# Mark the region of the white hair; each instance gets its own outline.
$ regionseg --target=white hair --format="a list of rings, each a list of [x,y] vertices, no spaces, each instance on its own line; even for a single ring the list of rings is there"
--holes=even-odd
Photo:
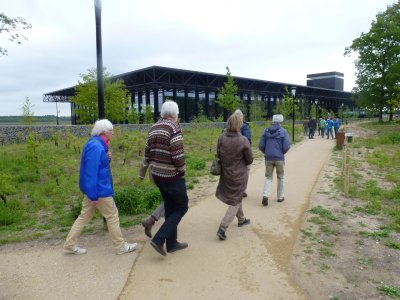
[[[164,102],[161,109],[161,117],[165,118],[163,117],[169,116],[175,119],[179,118],[178,117],[179,112],[179,108],[176,102],[169,100],[165,102]]]
[[[239,109],[236,109],[234,113],[235,114],[237,114],[243,118],[244,116],[243,112]]]
[[[91,136],[94,136],[99,135],[105,132],[113,130],[113,126],[111,122],[109,120],[105,119],[101,119],[96,121],[91,132]]]
[[[277,115],[273,115],[272,122],[273,123],[282,123],[284,120],[284,118],[282,114],[275,114]]]

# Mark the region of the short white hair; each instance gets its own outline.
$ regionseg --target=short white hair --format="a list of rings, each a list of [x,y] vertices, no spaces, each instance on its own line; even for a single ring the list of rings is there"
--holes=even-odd
[[[164,102],[161,109],[161,117],[165,118],[163,117],[169,116],[173,118],[177,119],[179,112],[179,108],[176,102],[169,100],[165,102]]]
[[[234,113],[234,114],[238,114],[239,116],[243,118],[244,116],[243,112],[239,109],[236,109]]]
[[[101,135],[102,133],[113,130],[113,125],[109,120],[105,119],[101,119],[96,121],[91,132],[91,136]]]
[[[275,114],[277,115],[273,115],[272,122],[273,123],[282,123],[284,120],[284,118],[282,114]]]

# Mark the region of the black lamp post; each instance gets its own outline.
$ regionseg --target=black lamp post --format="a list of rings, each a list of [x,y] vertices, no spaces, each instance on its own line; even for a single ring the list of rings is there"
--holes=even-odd
[[[295,99],[296,91],[296,87],[292,87],[291,90],[291,92],[293,96],[292,114],[292,142],[294,142],[294,136],[295,120]]]
[[[341,106],[342,110],[341,108],[341,119],[343,123],[343,113],[344,107],[344,103],[342,103]]]
[[[59,124],[59,112],[60,112],[58,108],[58,102],[56,99],[56,121],[58,126]]]
[[[96,43],[97,65],[97,74],[98,96],[98,113],[99,119],[105,119],[104,102],[104,92],[103,73],[102,52],[102,48],[101,25],[101,0],[94,0],[95,8],[96,31]]]

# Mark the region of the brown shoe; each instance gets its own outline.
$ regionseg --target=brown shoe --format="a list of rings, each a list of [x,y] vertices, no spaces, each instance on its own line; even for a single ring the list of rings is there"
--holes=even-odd
[[[154,225],[156,220],[155,220],[153,216],[150,216],[150,217],[142,221],[142,225],[145,229],[145,235],[151,238],[152,236],[151,230],[153,225]]]

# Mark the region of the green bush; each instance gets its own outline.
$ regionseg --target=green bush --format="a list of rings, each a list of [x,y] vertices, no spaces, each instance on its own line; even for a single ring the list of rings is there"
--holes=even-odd
[[[202,170],[205,168],[206,164],[204,160],[200,158],[192,157],[188,157],[186,160],[186,164],[189,169],[198,170]]]
[[[0,226],[4,226],[20,222],[22,218],[22,214],[23,215],[20,203],[15,201],[9,201],[8,200],[7,205],[4,203],[0,203]]]
[[[145,213],[154,208],[162,200],[161,195],[156,187],[148,185],[144,185],[143,187],[127,187],[117,188],[115,191],[114,198],[120,214],[123,215],[133,215],[138,214]]]

